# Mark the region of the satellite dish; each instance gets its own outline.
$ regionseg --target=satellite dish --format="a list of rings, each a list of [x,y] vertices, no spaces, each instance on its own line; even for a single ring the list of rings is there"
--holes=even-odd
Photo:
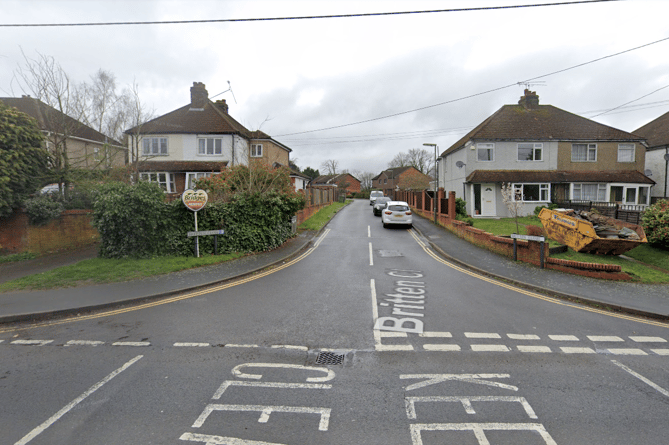
[[[669,161],[669,153],[664,155],[664,159],[667,161]]]
[[[652,176],[652,171],[650,169],[646,169],[644,172],[645,175],[649,177]]]
[[[464,166],[466,166],[464,165],[466,164],[461,161],[457,161],[455,165],[457,166],[455,167],[462,168]]]

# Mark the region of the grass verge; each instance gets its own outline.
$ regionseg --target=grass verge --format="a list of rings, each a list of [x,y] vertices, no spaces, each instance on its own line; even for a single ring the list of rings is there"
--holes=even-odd
[[[335,202],[321,209],[301,224],[299,226],[299,230],[313,230],[317,231],[321,229],[339,210],[352,201],[353,200],[349,200],[344,203]]]
[[[49,289],[63,287],[70,287],[85,284],[101,284],[126,281],[174,272],[193,268],[221,263],[244,256],[241,252],[215,256],[211,255],[198,258],[190,257],[161,257],[149,259],[109,259],[97,258],[81,261],[73,265],[61,267],[44,273],[32,275],[0,284],[0,292],[35,289]]]
[[[627,273],[642,283],[649,283],[664,284],[669,283],[669,254],[665,251],[646,244],[641,245],[627,252],[625,256],[632,258],[637,262],[617,256],[609,256],[575,252],[571,249],[563,253],[550,255],[553,257],[568,260],[602,264],[613,264],[620,265],[623,272]],[[511,218],[504,218],[500,219],[473,219],[474,227],[484,230],[495,235],[506,236],[516,232],[515,220]],[[538,217],[534,216],[518,217],[520,234],[526,234],[526,225],[532,225],[543,227]],[[548,240],[550,246],[560,245],[553,240]]]
[[[5,263],[24,261],[34,259],[38,256],[30,252],[25,252],[23,253],[7,255],[0,256],[0,264]]]

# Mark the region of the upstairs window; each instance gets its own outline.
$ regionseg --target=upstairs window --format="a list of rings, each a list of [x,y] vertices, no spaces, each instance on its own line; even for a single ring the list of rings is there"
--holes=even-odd
[[[142,139],[142,154],[146,156],[153,156],[168,155],[168,139],[163,137],[147,137]]]
[[[517,150],[517,157],[518,161],[542,161],[543,143],[519,143]]]
[[[477,147],[477,161],[489,162],[494,161],[494,143],[478,143],[476,147]]]
[[[263,155],[263,150],[262,144],[252,144],[251,147],[251,157],[262,157]]]
[[[597,144],[572,144],[572,154],[571,158],[572,162],[595,162],[597,159]]]
[[[618,157],[617,161],[622,163],[623,162],[635,162],[635,144],[618,144]]]
[[[222,138],[198,138],[198,155],[215,155],[219,156],[222,155]]]

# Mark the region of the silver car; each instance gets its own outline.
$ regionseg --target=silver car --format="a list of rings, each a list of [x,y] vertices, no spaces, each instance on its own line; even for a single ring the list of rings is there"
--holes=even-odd
[[[391,198],[383,196],[384,197],[378,197],[375,202],[373,206],[373,212],[374,216],[381,216],[383,209],[385,209],[387,203],[391,201]]]
[[[399,201],[389,201],[386,205],[385,209],[383,209],[381,215],[383,226],[385,229],[390,225],[404,225],[411,229],[412,225],[412,213],[407,202]]]

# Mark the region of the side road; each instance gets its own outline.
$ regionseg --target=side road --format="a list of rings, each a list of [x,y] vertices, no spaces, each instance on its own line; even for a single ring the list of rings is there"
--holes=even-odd
[[[140,303],[167,297],[252,274],[271,266],[276,266],[289,261],[308,249],[312,241],[318,234],[311,232],[304,232],[273,251],[250,256],[225,263],[150,278],[119,283],[42,291],[0,293],[0,323],[36,320]],[[539,268],[523,263],[516,262],[468,243],[428,220],[416,216],[414,220],[414,227],[430,246],[445,259],[458,265],[521,287],[565,299],[603,306],[626,313],[642,315],[662,320],[669,320],[669,290],[667,285],[652,285],[604,281]],[[38,268],[34,260],[11,265],[11,274],[16,278],[64,265],[63,258],[56,255],[39,259]],[[72,258],[93,257],[97,254],[90,248],[87,252],[80,252],[67,256],[69,262]],[[4,277],[9,267],[0,265],[0,277]]]

